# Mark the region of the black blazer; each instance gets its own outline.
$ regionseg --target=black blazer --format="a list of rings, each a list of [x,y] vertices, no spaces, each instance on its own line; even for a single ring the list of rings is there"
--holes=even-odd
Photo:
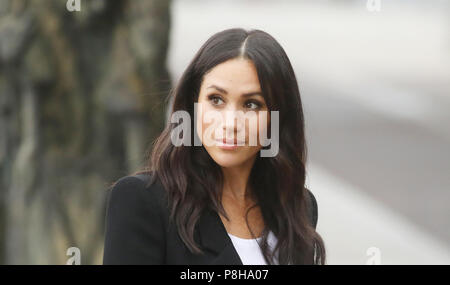
[[[113,187],[108,190],[104,247],[103,264],[169,264],[190,265],[205,264],[242,265],[242,261],[236,251],[218,214],[211,210],[205,210],[200,217],[194,234],[194,238],[205,252],[202,256],[191,253],[182,241],[173,225],[169,225],[169,211],[166,205],[167,199],[163,186],[158,180],[150,186],[147,185],[151,175],[145,174],[122,177]],[[318,215],[316,198],[308,189],[310,198],[309,217],[312,224],[316,229]]]

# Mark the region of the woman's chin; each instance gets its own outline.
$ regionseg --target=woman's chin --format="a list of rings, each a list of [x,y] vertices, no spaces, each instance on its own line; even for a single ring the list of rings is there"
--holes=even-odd
[[[241,165],[245,162],[245,157],[237,152],[230,151],[217,150],[213,152],[215,153],[214,154],[210,154],[213,159],[216,163],[222,167],[227,167],[225,168],[231,167],[235,167]]]

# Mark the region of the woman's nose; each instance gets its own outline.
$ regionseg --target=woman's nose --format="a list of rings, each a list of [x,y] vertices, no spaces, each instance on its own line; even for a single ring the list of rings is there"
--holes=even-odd
[[[243,112],[239,110],[225,110],[222,115],[223,129],[227,135],[235,133],[239,133],[243,128]]]

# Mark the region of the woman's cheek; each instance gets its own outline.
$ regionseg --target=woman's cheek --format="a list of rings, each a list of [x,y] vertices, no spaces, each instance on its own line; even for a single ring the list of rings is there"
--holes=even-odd
[[[264,111],[259,114],[260,117],[262,118],[258,117],[258,143],[259,147],[262,147],[262,143],[263,139],[268,139],[269,133],[268,135],[268,131],[270,126],[270,116],[268,112],[269,111]],[[260,123],[264,123],[264,125],[260,126]]]
[[[255,148],[259,148],[260,146],[260,139],[259,120],[259,116],[257,116],[256,120],[252,121],[249,123],[246,131],[248,134],[248,143],[250,147]]]
[[[215,145],[215,138],[216,136],[215,131],[220,130],[221,118],[220,116],[221,114],[212,108],[208,108],[207,106],[203,106],[202,112],[199,120],[199,124],[201,125],[202,129],[202,143],[204,146],[211,147]]]
[[[201,105],[201,103],[200,102],[197,106],[196,123],[195,121],[196,127],[196,133],[202,143],[203,141],[203,137],[202,130],[204,129],[203,118],[203,113]]]

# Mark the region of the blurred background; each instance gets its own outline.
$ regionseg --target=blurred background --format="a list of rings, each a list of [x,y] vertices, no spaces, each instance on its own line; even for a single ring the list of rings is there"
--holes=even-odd
[[[118,178],[138,170],[144,165],[148,147],[164,126],[167,94],[201,45],[214,33],[229,28],[262,29],[276,38],[285,49],[294,67],[299,82],[306,122],[308,147],[307,184],[317,198],[319,210],[318,231],[324,239],[328,255],[328,264],[450,264],[450,1],[352,0],[276,0],[220,0],[80,0],[80,12],[74,3],[68,10],[67,0],[1,0],[0,5],[0,264],[65,264],[68,259],[67,248],[80,248],[81,264],[102,264],[106,189]]]

